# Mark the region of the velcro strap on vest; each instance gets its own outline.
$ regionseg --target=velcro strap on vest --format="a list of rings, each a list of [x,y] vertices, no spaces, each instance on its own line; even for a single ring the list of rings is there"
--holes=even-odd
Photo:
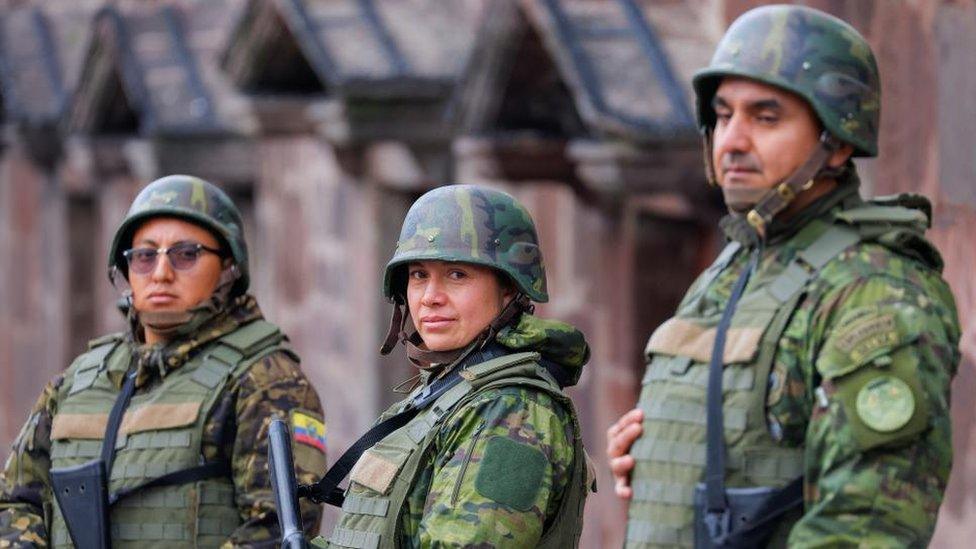
[[[98,457],[101,452],[101,439],[89,440],[79,439],[81,440],[62,441],[58,441],[52,444],[51,455],[52,460],[64,458],[91,458]]]
[[[645,402],[640,406],[644,413],[646,418],[652,420],[660,420],[701,425],[706,425],[706,407],[700,403],[678,400],[659,400],[649,403]],[[744,431],[747,425],[747,414],[745,410],[737,409],[729,409],[725,411],[723,423],[725,428],[736,431]]]
[[[860,239],[857,231],[841,226],[833,225],[815,241],[815,242],[798,253],[798,257],[816,270],[821,268],[847,248],[857,243]]]
[[[189,468],[175,467],[171,464],[165,467],[166,473],[145,476],[151,476],[150,480],[138,484],[112,493],[109,498],[110,505],[133,494],[145,489],[167,486],[175,486],[214,478],[229,477],[232,471],[229,464],[225,462],[213,462]]]
[[[342,547],[357,549],[378,549],[381,538],[380,534],[359,531],[338,527],[334,529],[329,541],[332,544]]]
[[[837,213],[836,218],[851,224],[871,223],[900,224],[922,227],[926,227],[930,222],[926,213],[917,209],[895,206],[864,205],[860,207],[847,210]]]
[[[245,355],[233,347],[226,345],[222,341],[217,345],[209,350],[205,356],[202,364],[196,368],[191,377],[196,382],[208,388],[213,389],[225,379],[239,362],[244,359]]]
[[[99,373],[103,368],[109,355],[115,350],[121,340],[114,337],[94,346],[86,353],[79,358],[79,363],[74,373],[72,380],[72,385],[68,395],[71,395],[88,388],[93,384]]]
[[[111,525],[112,531],[112,538],[124,541],[144,541],[148,540],[181,541],[190,540],[189,531],[183,523],[114,523]]]
[[[769,293],[781,303],[785,303],[805,287],[815,274],[831,260],[836,257],[844,250],[860,241],[860,237],[857,232],[849,228],[836,225],[832,225],[825,231],[810,245],[798,253],[796,257],[787,265],[786,269],[772,281],[769,287]]]
[[[633,498],[636,501],[648,501],[661,502],[676,505],[684,505],[689,506],[693,504],[695,485],[651,480],[635,480],[632,484]]]
[[[349,513],[361,514],[381,517],[385,517],[389,510],[390,500],[383,498],[373,498],[362,496],[347,494],[342,506],[343,511]]]
[[[698,369],[689,374],[685,374],[687,367],[679,372],[667,367],[670,362],[666,362],[659,367],[649,367],[642,380],[642,385],[662,381],[677,383],[702,387],[706,387],[708,379],[708,370]],[[730,366],[723,373],[723,390],[747,391],[753,388],[755,381],[755,368]],[[691,362],[687,357],[668,357],[675,359],[678,364]],[[686,359],[683,363],[680,359]]]
[[[111,481],[152,478],[162,476],[179,470],[183,468],[181,464],[177,463],[135,463],[121,464],[114,465],[111,476]]]
[[[275,325],[262,320],[257,320],[240,328],[218,340],[216,345],[207,351],[203,363],[192,373],[192,380],[210,389],[217,387],[233,370],[237,366],[247,359],[282,342],[286,338]]]
[[[627,525],[626,540],[634,542],[656,545],[679,546],[694,546],[694,533],[691,527],[681,528],[653,523],[648,521],[630,519]]]
[[[140,450],[150,448],[185,448],[190,446],[192,441],[192,435],[189,431],[183,430],[173,432],[167,431],[136,433],[128,436],[124,447],[129,450]],[[117,443],[117,450],[120,446]]]
[[[90,387],[94,382],[100,370],[100,368],[96,365],[93,367],[89,367],[85,369],[81,369],[76,371],[73,377],[72,385],[68,395],[72,395]]]
[[[176,509],[187,508],[190,504],[185,493],[173,491],[149,491],[147,492],[134,494],[127,499],[126,505],[129,506],[144,508],[153,508]]]
[[[518,375],[522,373],[516,374],[505,371],[507,370],[532,363],[539,359],[540,354],[532,352],[523,352],[502,356],[467,368],[461,372],[461,377],[467,381],[472,388],[477,389],[490,382],[504,371],[506,376],[511,375]],[[534,371],[534,367],[530,370]]]
[[[726,465],[728,469],[739,471],[752,478],[778,479],[784,480],[799,476],[803,471],[803,457],[801,449],[768,449],[746,453],[746,455],[732,454],[728,456]],[[652,445],[645,439],[638,439],[631,448],[631,454],[635,459],[643,461],[653,461],[682,464],[695,467],[704,466],[706,458],[706,444],[700,443],[657,441]]]
[[[220,339],[220,343],[230,347],[238,352],[244,357],[249,357],[267,347],[281,342],[285,337],[275,325],[263,320],[256,320],[241,327]]]

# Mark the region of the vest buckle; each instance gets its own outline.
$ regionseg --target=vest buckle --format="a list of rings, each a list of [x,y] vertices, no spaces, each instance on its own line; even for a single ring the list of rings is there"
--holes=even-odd
[[[720,546],[724,544],[730,532],[731,524],[731,515],[729,507],[721,510],[707,510],[704,518],[704,522],[711,540],[714,545]]]

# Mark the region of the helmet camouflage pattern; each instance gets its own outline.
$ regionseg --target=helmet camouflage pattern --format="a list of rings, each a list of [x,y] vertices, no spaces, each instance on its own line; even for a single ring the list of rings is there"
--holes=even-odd
[[[734,21],[719,44],[709,66],[695,74],[693,81],[697,97],[698,123],[703,128],[712,128],[716,119],[711,103],[722,77],[740,75],[796,93],[810,104],[827,130],[838,139],[855,147],[854,156],[876,156],[880,106],[880,88],[878,68],[870,46],[856,30],[844,21],[823,12],[802,6],[772,5],[750,10]]]
[[[243,231],[242,215],[230,198],[218,187],[200,178],[184,175],[171,175],[156,180],[145,187],[135,198],[127,214],[115,234],[109,256],[109,268],[115,267],[127,277],[127,265],[123,252],[131,246],[132,238],[141,223],[151,218],[164,216],[182,219],[199,225],[211,231],[221,243],[222,249],[229,251],[235,262],[240,273],[231,290],[231,295],[240,295],[246,291],[249,284],[248,253]]]
[[[405,218],[394,255],[386,266],[383,284],[384,295],[389,299],[404,292],[405,284],[404,266],[411,261],[430,260],[471,263],[495,268],[506,274],[520,291],[536,302],[548,302],[544,263],[534,224],[527,210],[512,196],[501,191],[473,185],[455,185],[441,187],[427,192],[412,205]]]

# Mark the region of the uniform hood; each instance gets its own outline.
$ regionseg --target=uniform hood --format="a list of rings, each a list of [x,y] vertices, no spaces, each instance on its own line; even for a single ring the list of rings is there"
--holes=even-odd
[[[562,374],[558,380],[562,386],[572,386],[578,382],[583,368],[590,358],[590,350],[582,332],[573,326],[560,321],[540,318],[524,312],[517,321],[500,330],[496,337],[496,341],[507,349],[516,352],[539,352],[543,360],[555,365]]]

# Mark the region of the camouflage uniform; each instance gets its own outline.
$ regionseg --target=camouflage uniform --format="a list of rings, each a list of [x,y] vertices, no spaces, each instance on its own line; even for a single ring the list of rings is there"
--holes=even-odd
[[[322,421],[322,409],[317,395],[299,367],[295,355],[279,345],[224,383],[213,379],[213,387],[224,387],[215,396],[202,424],[200,451],[202,462],[227,462],[232,478],[226,480],[232,488],[235,521],[227,537],[212,541],[213,546],[275,546],[278,527],[266,466],[267,444],[265,435],[268,418],[277,414],[304,421]],[[35,546],[64,545],[68,541],[52,539],[52,520],[58,515],[48,473],[58,459],[56,446],[71,438],[84,438],[73,445],[100,446],[104,425],[99,432],[78,437],[67,432],[63,413],[66,403],[85,391],[74,387],[84,375],[78,372],[86,360],[80,358],[64,373],[49,383],[33,408],[0,477],[0,547],[19,546],[29,543]],[[254,297],[242,294],[225,298],[225,306],[212,299],[194,310],[192,331],[151,347],[137,342],[140,326],[135,315],[131,316],[133,331],[94,340],[84,358],[98,348],[112,347],[110,357],[119,357],[118,363],[99,372],[98,376],[107,375],[116,393],[122,384],[122,374],[131,367],[136,369],[136,391],[132,401],[151,399],[162,391],[162,384],[192,367],[200,370],[201,361],[218,343],[260,323],[273,330],[273,325],[264,322]],[[325,466],[324,439],[296,440],[296,462],[300,480],[310,482]],[[186,178],[149,187],[140,197],[168,195],[173,206],[181,204],[178,194],[188,186],[200,192],[213,193],[216,189],[198,179]],[[320,506],[302,505],[302,514],[307,532],[316,532],[321,516]],[[242,238],[234,254],[245,277],[237,277],[232,295],[246,290],[246,263],[240,266],[240,258],[247,260]],[[132,209],[142,215],[119,230],[134,230],[135,224],[153,215],[138,198]],[[144,503],[167,488],[149,488],[130,496]],[[200,223],[212,226],[204,200]],[[235,237],[236,230],[219,236],[224,246]],[[132,241],[130,236],[117,239],[115,249]],[[169,419],[159,415],[148,419],[148,424]],[[119,457],[130,443],[124,442],[116,448]],[[224,196],[209,202],[223,208]],[[118,480],[113,476],[111,489],[118,489]],[[158,433],[174,432],[160,425]],[[124,459],[117,457],[113,472]],[[154,436],[151,424],[147,433]]]
[[[783,518],[770,544],[797,547],[848,546],[921,547],[930,539],[951,466],[949,388],[959,360],[959,326],[952,294],[941,276],[942,258],[922,234],[930,224],[930,206],[924,198],[906,195],[866,202],[858,196],[859,183],[852,164],[836,177],[838,187],[786,220],[777,218],[761,237],[735,213],[721,222],[731,244],[691,287],[673,317],[652,334],[647,346],[648,364],[639,404],[645,415],[642,435],[629,450],[637,461],[631,477],[634,493],[628,512],[627,547],[693,546],[692,494],[705,465],[705,397],[708,366],[718,318],[729,302],[733,285],[756,253],[760,259],[732,318],[722,359],[726,487],[781,486],[800,474],[804,477],[804,508]],[[715,120],[710,101],[724,75],[743,76],[792,91],[810,102],[829,134],[854,147],[854,155],[876,155],[878,110],[877,71],[868,45],[850,26],[812,9],[772,5],[748,12],[729,29],[709,68],[696,75],[700,119],[710,157],[708,135]]]
[[[578,544],[588,475],[576,411],[560,387],[575,385],[590,353],[581,332],[564,323],[541,319],[524,309],[509,323],[486,330],[447,364],[420,363],[423,382],[409,398],[385,411],[381,419],[401,411],[413,397],[444,376],[459,372],[463,380],[407,425],[382,440],[362,456],[353,470],[342,513],[332,537],[316,541],[323,546],[422,547],[564,547]],[[392,334],[403,325],[399,310],[404,303],[405,269],[408,262],[426,260],[458,261],[489,266],[505,274],[525,300],[547,301],[544,268],[533,224],[526,210],[506,193],[464,185],[439,188],[418,199],[406,217],[396,253],[387,267],[383,291],[397,306]],[[417,338],[409,338],[408,345],[423,345]]]
[[[551,396],[537,390],[515,386],[508,386],[482,392],[450,415],[423,459],[419,475],[410,491],[401,521],[404,545],[410,547],[455,546],[477,545],[479,541],[498,547],[535,547],[555,517],[571,480],[575,446],[579,433],[572,412]],[[576,371],[582,368],[586,345],[580,332],[565,324],[524,314],[517,327],[505,330],[497,339],[511,353],[552,349],[552,354],[542,354],[540,360],[555,360],[561,367]],[[544,457],[539,483],[505,484],[505,476],[526,463],[517,459],[526,454],[531,458],[539,454]],[[505,455],[505,460],[486,463],[485,454],[501,446],[500,438],[519,444],[520,453]]]

